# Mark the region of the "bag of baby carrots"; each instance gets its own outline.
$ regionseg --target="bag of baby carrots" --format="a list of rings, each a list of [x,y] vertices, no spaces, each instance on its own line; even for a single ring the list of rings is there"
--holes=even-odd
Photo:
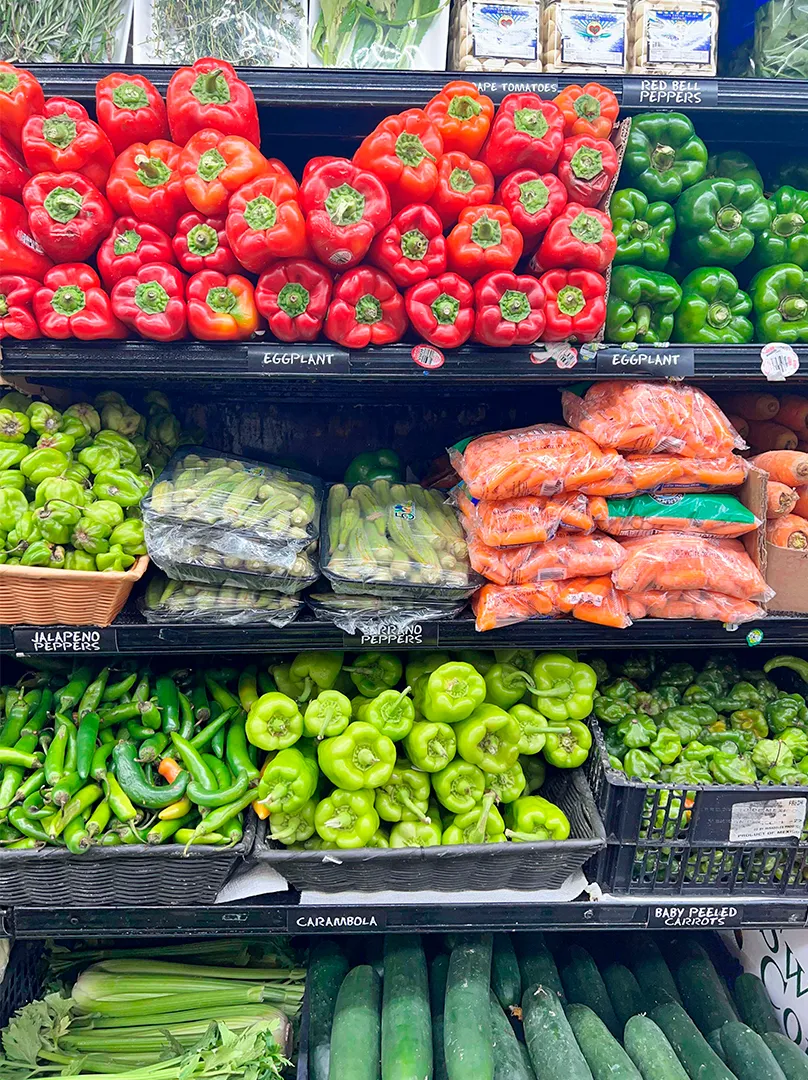
[[[629,537],[661,532],[680,532],[710,536],[737,537],[752,531],[762,522],[734,496],[726,494],[647,494],[625,499],[604,500],[607,511],[602,516],[599,502],[595,511],[597,527],[613,536]]]
[[[691,457],[727,456],[735,449],[745,449],[746,445],[716,403],[700,389],[683,383],[625,382],[619,379],[592,384],[582,397],[569,390],[562,394],[563,417],[571,427],[589,436],[601,447],[645,454],[661,452]]]
[[[587,497],[579,493],[560,493],[554,496],[528,496],[498,501],[472,499],[463,483],[453,490],[452,497],[461,513],[467,535],[478,537],[485,544],[491,546],[511,546],[543,542],[553,538],[559,529],[588,533],[595,527]],[[596,506],[605,506],[605,500],[594,499]]]
[[[546,582],[511,586],[501,586],[490,584],[483,587],[472,597],[471,604],[476,620],[476,629],[482,632],[536,618],[553,618],[559,615],[560,611],[556,604],[557,586],[554,582]]]
[[[680,591],[649,591],[625,594],[630,617],[635,620],[646,617],[666,619],[695,619],[737,624],[763,618],[767,613],[758,604],[712,591],[692,589]]]
[[[677,493],[696,493],[713,489],[739,486],[744,482],[749,467],[744,459],[733,454],[720,458],[685,457],[664,453],[620,455],[620,461],[611,478],[583,486],[582,491],[591,496],[619,497],[652,492]]]
[[[581,577],[559,584],[557,604],[562,612],[569,613],[580,620],[620,629],[626,628],[632,624],[626,596],[615,588],[610,576]]]
[[[620,566],[626,557],[621,545],[610,537],[597,532],[588,535],[560,534],[548,542],[511,547],[489,547],[476,537],[469,538],[468,551],[472,567],[490,581],[500,585],[513,585],[540,581],[561,580],[584,576],[600,576],[609,574]]]
[[[552,424],[539,424],[531,427],[488,434],[451,448],[449,454],[452,465],[465,483],[471,496],[477,499],[500,500],[526,496],[550,496],[562,491],[578,490],[585,485],[609,478],[619,463],[618,455],[613,452],[604,451],[588,436],[561,426]]]
[[[613,574],[612,579],[617,588],[625,592],[708,590],[743,599],[765,602],[775,594],[752,561],[740,540],[673,533],[655,533],[648,536],[622,540],[621,546],[626,557],[624,562]]]

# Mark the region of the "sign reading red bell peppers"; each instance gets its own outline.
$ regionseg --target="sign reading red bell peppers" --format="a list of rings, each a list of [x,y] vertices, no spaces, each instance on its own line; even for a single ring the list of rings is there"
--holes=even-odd
[[[101,339],[139,336],[167,343],[191,337],[206,341],[245,341],[257,332],[291,344],[327,338],[348,349],[419,339],[446,350],[474,341],[489,347],[529,346],[538,341],[590,341],[600,333],[605,320],[606,279],[616,246],[609,216],[601,210],[618,168],[618,154],[610,138],[619,111],[615,95],[597,83],[567,87],[551,102],[531,93],[507,94],[498,108],[470,82],[454,80],[424,106],[389,116],[362,140],[352,159],[324,156],[309,160],[299,182],[283,162],[261,153],[259,117],[252,91],[228,63],[208,56],[173,74],[165,100],[148,79],[136,73],[112,72],[96,85],[96,122],[81,104],[66,98],[46,98],[33,74],[0,62],[0,337]]]

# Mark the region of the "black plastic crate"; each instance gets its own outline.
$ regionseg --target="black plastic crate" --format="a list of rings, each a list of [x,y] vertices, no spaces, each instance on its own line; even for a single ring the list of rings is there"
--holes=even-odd
[[[547,780],[539,793],[558,805],[570,819],[571,833],[567,840],[479,845],[450,845],[425,848],[300,851],[289,850],[267,839],[265,823],[261,823],[254,852],[255,857],[271,865],[297,889],[313,889],[326,892],[395,890],[409,892],[425,889],[443,891],[486,890],[505,888],[530,890],[559,888],[575,872],[605,847],[605,832],[586,779],[581,770],[566,771],[548,769]]]
[[[4,1027],[16,1011],[41,994],[43,977],[43,946],[36,942],[18,942],[12,946],[10,958],[4,976],[0,982],[0,1028]]]

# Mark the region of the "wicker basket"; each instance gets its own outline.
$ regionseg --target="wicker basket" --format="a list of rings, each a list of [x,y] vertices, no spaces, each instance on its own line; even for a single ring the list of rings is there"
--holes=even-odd
[[[135,583],[143,577],[149,565],[149,556],[141,556],[130,570],[123,572],[90,572],[32,567],[0,565],[0,625],[24,624],[43,625],[63,624],[76,625],[109,626],[124,606]]]

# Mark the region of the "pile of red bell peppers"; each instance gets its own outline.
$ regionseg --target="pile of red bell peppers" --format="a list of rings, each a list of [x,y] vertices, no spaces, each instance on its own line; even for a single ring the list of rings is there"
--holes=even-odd
[[[387,117],[361,142],[352,159],[325,157],[309,160],[299,184],[282,162],[261,154],[258,113],[252,92],[227,62],[206,57],[172,75],[165,98],[140,74],[111,73],[96,85],[96,123],[81,104],[66,98],[45,98],[37,79],[20,68],[0,62],[0,337],[97,340],[139,335],[153,340],[246,340],[263,327],[282,342],[309,342],[324,336],[348,349],[400,341],[409,330],[440,348],[454,348],[471,339],[489,346],[592,340],[605,321],[606,278],[616,245],[608,215],[597,209],[619,167],[610,136],[619,109],[615,96],[597,84],[567,87],[551,102],[529,93],[507,95],[498,108],[471,83],[452,81],[424,107]]]

